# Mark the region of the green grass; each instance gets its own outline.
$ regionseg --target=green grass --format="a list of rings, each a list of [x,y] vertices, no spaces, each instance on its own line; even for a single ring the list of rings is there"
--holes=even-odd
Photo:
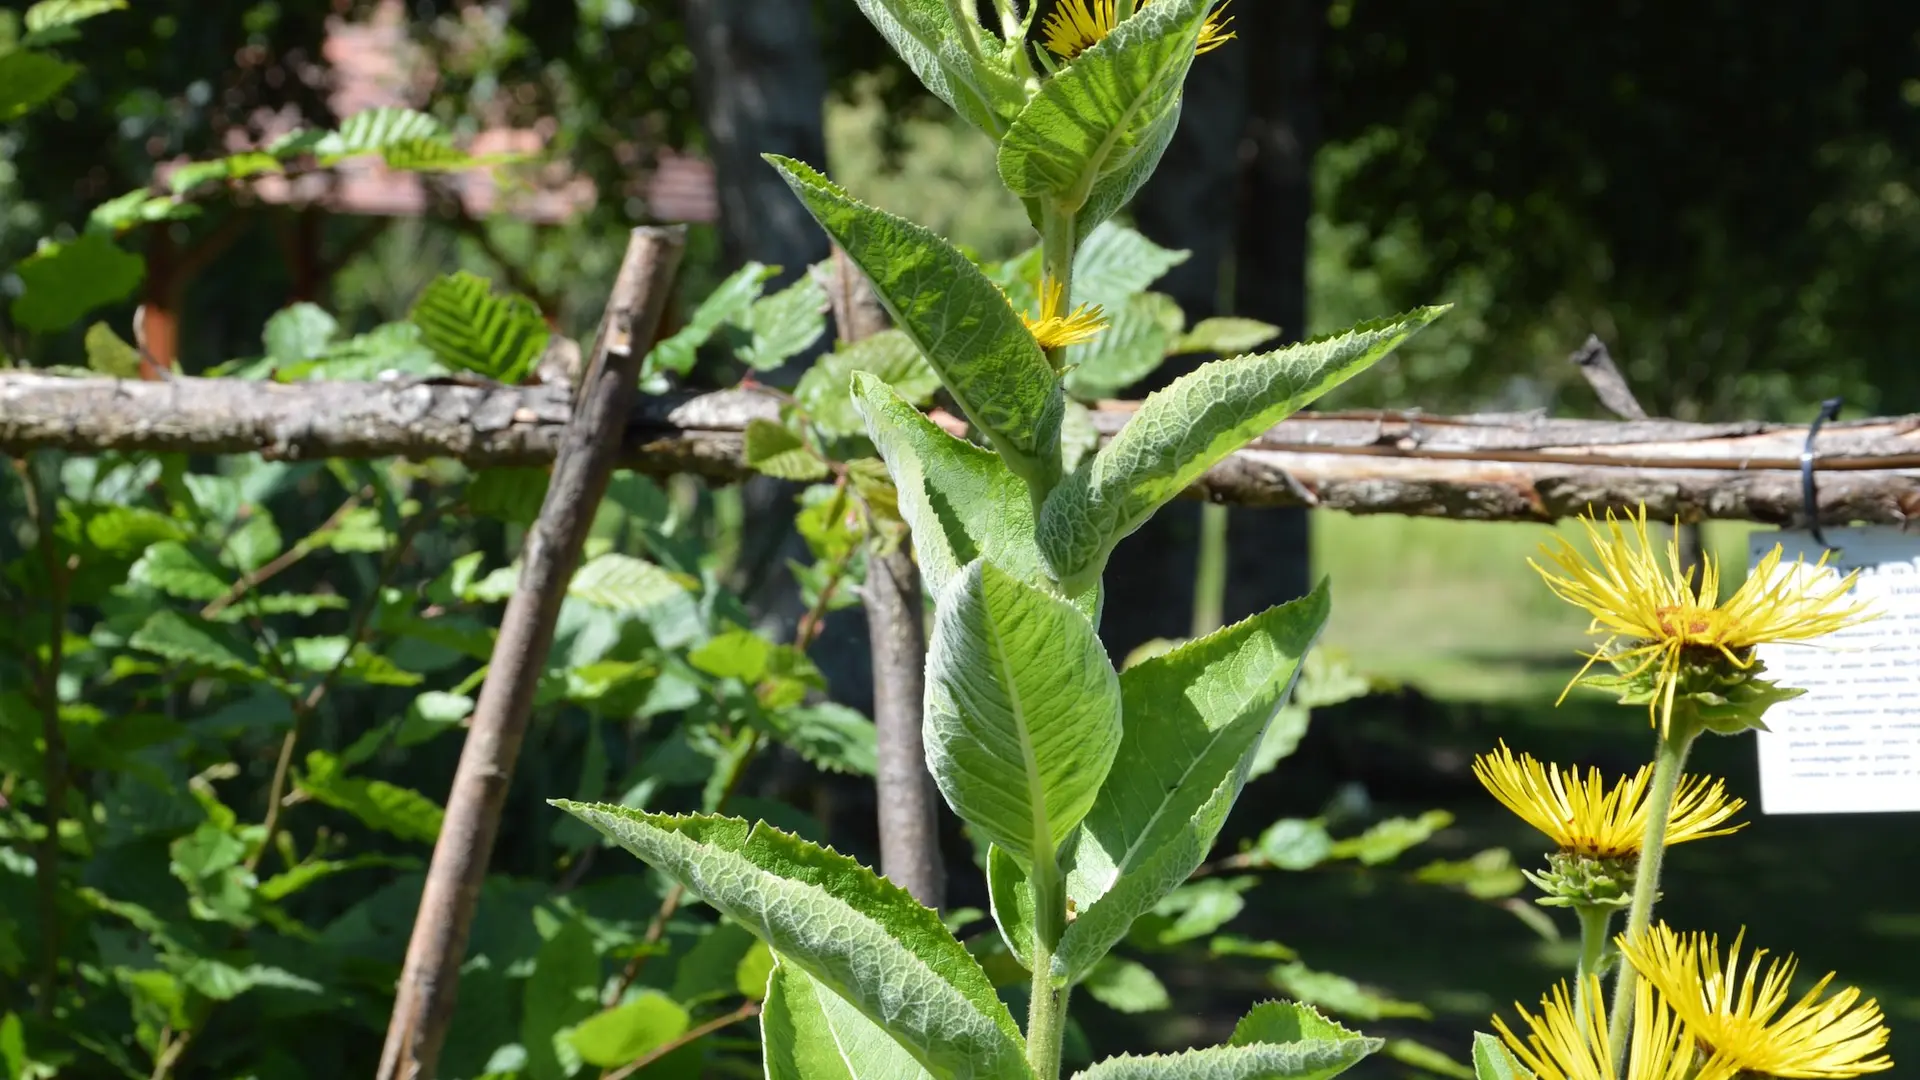
[[[1364,671],[1407,682],[1431,696],[1454,701],[1525,701],[1554,696],[1576,668],[1575,652],[1589,645],[1584,614],[1554,597],[1527,562],[1539,556],[1541,545],[1560,535],[1584,548],[1581,526],[1474,522],[1322,512],[1312,515],[1315,574],[1331,577],[1335,607],[1324,642],[1353,656]],[[1731,571],[1724,588],[1736,588],[1744,576],[1746,536],[1754,527],[1736,523],[1713,523],[1705,530],[1708,547]]]

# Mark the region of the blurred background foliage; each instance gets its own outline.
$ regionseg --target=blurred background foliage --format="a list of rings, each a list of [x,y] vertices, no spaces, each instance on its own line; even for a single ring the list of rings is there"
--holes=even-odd
[[[1308,335],[1418,303],[1452,301],[1453,314],[1326,406],[1598,413],[1565,355],[1591,332],[1604,338],[1652,414],[1806,420],[1819,399],[1841,393],[1855,412],[1920,411],[1920,162],[1920,6],[1889,0],[1802,5],[1494,2],[1466,8],[1406,0],[1241,0],[1242,39],[1198,68],[1182,135],[1138,215],[1143,232],[1197,256],[1165,284],[1193,319],[1232,309]],[[291,123],[337,124],[344,67],[363,96],[426,110],[459,139],[528,132],[535,160],[501,172],[502,192],[559,198],[560,212],[474,212],[456,184],[429,179],[405,207],[210,197],[192,219],[139,225],[119,240],[148,261],[137,293],[96,314],[127,337],[135,301],[171,317],[174,366],[193,374],[263,353],[263,327],[297,300],[331,311],[342,339],[406,317],[429,282],[464,268],[529,297],[561,333],[590,333],[630,225],[681,218],[696,223],[675,324],[748,258],[783,267],[782,286],[826,248],[752,155],[768,149],[822,161],[858,195],[940,230],[990,260],[1031,243],[1022,212],[994,181],[992,148],[913,83],[849,0],[438,0],[147,0],[56,47],[85,70],[45,109],[0,128],[0,269],[80,231],[92,210],[184,161],[217,157]],[[1137,941],[1154,983],[1128,968],[1078,1010],[1086,1038],[1104,1051],[1174,1047],[1209,1037],[1252,996],[1316,994],[1356,1023],[1449,1049],[1515,997],[1530,997],[1573,947],[1516,921],[1494,864],[1446,873],[1505,846],[1525,865],[1539,845],[1480,796],[1464,765],[1498,737],[1543,755],[1624,769],[1639,761],[1643,729],[1613,706],[1581,697],[1552,709],[1583,624],[1540,590],[1523,561],[1549,529],[1326,515],[1235,519],[1234,597],[1256,607],[1296,594],[1310,572],[1335,581],[1330,650],[1363,674],[1358,698],[1330,694],[1296,753],[1251,789],[1234,826],[1252,851],[1275,819],[1315,819],[1345,837],[1391,821],[1428,823],[1405,868],[1350,858],[1199,890],[1191,936]],[[161,514],[174,541],[237,578],[297,537],[324,536],[275,590],[308,597],[327,579],[368,619],[381,656],[418,629],[384,587],[483,625],[487,593],[450,591],[460,555],[503,566],[516,546],[526,491],[441,470],[198,462],[158,476],[143,462],[68,460],[35,474],[78,508],[71,540],[105,567],[73,623],[76,685],[127,715],[74,714],[80,724],[192,721],[185,743],[160,742],[165,811],[114,801],[130,765],[95,739],[108,815],[153,815],[79,885],[168,892],[131,897],[208,936],[157,948],[228,964],[196,971],[200,993],[241,992],[207,972],[252,974],[247,997],[177,1068],[99,1050],[61,1075],[347,1075],[365,1072],[417,888],[418,833],[354,799],[369,792],[306,762],[315,802],[292,817],[306,858],[365,859],[285,904],[225,892],[248,853],[202,830],[249,842],[285,723],[248,685],[178,670],[144,697],[112,697],[129,611],[110,585],[140,585],[140,611],[202,609],[133,572],[150,535],[87,525],[121,505]],[[663,645],[658,611],[609,631],[582,608],[565,679],[521,767],[449,1074],[567,1075],[548,1037],[591,1012],[592,1000],[535,1005],[632,966],[669,1001],[636,1011],[636,1031],[680,1030],[742,997],[734,982],[674,986],[678,960],[711,938],[697,971],[753,972],[744,942],[669,904],[657,880],[579,868],[582,845],[538,805],[551,794],[628,791],[671,764],[680,804],[726,793],[728,721],[756,708],[723,656],[690,653],[740,622],[790,642],[803,604],[766,599],[765,582],[818,601],[818,552],[790,536],[791,488],[707,489],[629,485],[598,531],[607,552],[657,561],[702,608]],[[1896,819],[1764,819],[1675,863],[1673,909],[1751,925],[1755,938],[1829,960],[1885,1004],[1898,1032],[1920,1018],[1911,830]],[[314,749],[341,757],[371,730],[418,741],[361,762],[393,789],[442,793],[457,747],[426,694],[458,695],[472,657],[443,635],[400,656],[432,689],[399,689],[359,670],[315,714]],[[745,774],[735,808],[789,818],[866,857],[871,788],[780,750]],[[833,613],[815,659],[836,701],[865,707],[858,615]],[[1187,630],[1190,599],[1171,583],[1163,599],[1109,615],[1114,652]],[[99,1027],[161,1048],[177,1020],[161,987],[135,985]],[[0,354],[38,365],[85,364],[84,328],[29,336],[0,304]],[[95,911],[91,955],[128,964],[157,947],[137,911]],[[627,702],[606,664],[641,665],[705,696],[701,710]],[[320,937],[281,924],[249,969],[224,935],[288,909]],[[1754,800],[1751,744],[1721,739],[1701,761]],[[662,1061],[645,1075],[742,1068],[740,1028],[697,1061]],[[302,969],[328,948],[325,1012],[267,972]],[[8,478],[3,556],[23,567],[27,490]],[[1406,1044],[1367,1075],[1448,1075],[1448,1064]],[[1188,561],[1150,581],[1189,579],[1194,529],[1172,516],[1154,543]],[[709,348],[687,384],[729,386],[742,369],[727,348]],[[356,498],[374,515],[359,540],[324,531],[328,511]],[[338,638],[347,613],[275,614],[291,632]],[[964,837],[949,836],[957,906],[975,902]],[[1,666],[0,715],[18,722],[23,666]],[[28,971],[33,937],[0,935],[0,970]],[[378,555],[428,513],[394,581]],[[1713,526],[1708,546],[1743,562],[1745,528]],[[14,880],[38,841],[27,822],[4,850]],[[0,5],[0,52],[22,36],[17,2]],[[0,1065],[28,1077],[13,1035],[0,1023]],[[253,1058],[258,1032],[301,1033]],[[0,270],[0,302],[19,294],[20,278]],[[31,572],[11,580],[31,613]],[[445,525],[477,498],[493,510]]]

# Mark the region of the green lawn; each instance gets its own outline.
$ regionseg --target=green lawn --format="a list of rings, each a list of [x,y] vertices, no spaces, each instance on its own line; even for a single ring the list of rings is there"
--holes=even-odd
[[[1312,515],[1315,574],[1331,577],[1335,609],[1324,640],[1351,655],[1364,671],[1407,681],[1433,697],[1464,701],[1522,701],[1554,696],[1572,673],[1568,658],[1587,643],[1584,614],[1555,598],[1527,564],[1557,534],[1584,546],[1581,526],[1474,522],[1322,512]],[[1712,523],[1705,530],[1708,547],[1734,571],[1725,584],[1730,590],[1742,581],[1747,535],[1754,527],[1735,523]]]

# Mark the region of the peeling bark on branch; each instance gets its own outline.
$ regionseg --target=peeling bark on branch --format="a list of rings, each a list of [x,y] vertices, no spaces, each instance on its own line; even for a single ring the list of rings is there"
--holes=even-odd
[[[1798,460],[1804,426],[1556,419],[1533,415],[1437,416],[1388,412],[1301,415],[1282,423],[1209,473],[1189,494],[1242,506],[1311,505],[1341,510],[1489,520],[1553,520],[1599,506],[1645,503],[1653,516],[1791,523],[1800,512]],[[18,455],[32,449],[262,454],[277,458],[455,458],[475,467],[551,464],[572,411],[567,392],[559,387],[510,388],[439,382],[281,384],[188,378],[148,383],[0,371],[0,451]],[[1817,438],[1821,522],[1903,522],[1920,512],[1920,415],[1831,423]],[[777,402],[749,390],[640,400],[629,415],[620,463],[652,474],[691,472],[722,482],[743,477],[741,430],[750,418],[777,418]],[[1135,405],[1112,401],[1093,411],[1096,428],[1109,437],[1125,423]]]

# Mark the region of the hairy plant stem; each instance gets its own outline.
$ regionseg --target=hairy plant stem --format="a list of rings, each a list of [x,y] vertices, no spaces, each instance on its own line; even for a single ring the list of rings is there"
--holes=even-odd
[[[1657,747],[1646,825],[1624,937],[1631,942],[1647,930],[1658,895],[1667,828],[1677,787],[1689,750],[1700,729],[1689,716],[1674,716],[1670,722],[1667,735],[1661,739]],[[1609,1051],[1617,1072],[1624,1069],[1631,1026],[1637,971],[1623,960],[1616,980],[1609,1018]]]
[[[1023,42],[1036,4],[1029,4],[1027,13],[1023,16],[1014,0],[995,0],[995,7],[1001,23],[1001,37],[1007,42]],[[1024,78],[1033,76],[1034,72],[1028,56],[1028,50],[1024,45],[1011,51],[1017,73]]]
[[[973,4],[960,0],[945,0],[948,12],[969,55],[977,60],[982,58],[979,36],[981,28],[976,14],[968,10]]]
[[[1038,1080],[1058,1080],[1070,986],[1054,989],[1052,972],[1055,948],[1064,929],[1065,915],[1065,888],[1053,854],[1043,851],[1035,860],[1031,881],[1035,905],[1031,972],[1032,976],[1027,1034],[1028,1062]]]
[[[1076,249],[1076,214],[1063,211],[1043,202],[1041,226],[1043,255],[1043,271],[1047,278],[1061,287],[1060,307],[1063,312],[1071,308],[1073,266]]]
[[[1587,1001],[1593,992],[1589,985],[1597,986],[1596,977],[1602,974],[1609,934],[1615,909],[1609,906],[1585,904],[1574,906],[1581,930],[1581,950],[1577,967],[1575,1016],[1585,1018],[1592,1005]]]

